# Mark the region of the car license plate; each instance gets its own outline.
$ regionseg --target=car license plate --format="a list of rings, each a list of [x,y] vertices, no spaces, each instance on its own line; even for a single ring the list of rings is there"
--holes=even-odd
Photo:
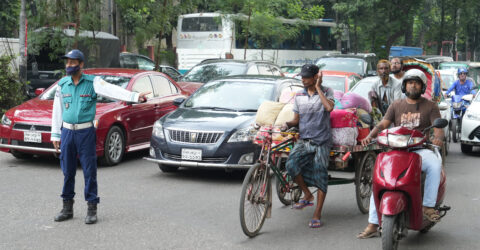
[[[27,142],[41,143],[42,141],[41,135],[43,135],[39,132],[29,132],[25,131],[24,134],[24,141]]]
[[[190,160],[201,161],[202,159],[202,150],[196,149],[190,149],[182,148],[181,155],[182,160]]]

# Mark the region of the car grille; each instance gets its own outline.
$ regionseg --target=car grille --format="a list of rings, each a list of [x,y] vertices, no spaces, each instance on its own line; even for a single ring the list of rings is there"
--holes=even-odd
[[[40,131],[51,132],[51,126],[41,125],[24,124],[20,123],[15,123],[13,127],[14,130],[24,130],[31,131],[29,130],[36,131]]]
[[[478,137],[476,138],[480,139],[480,126],[479,126],[473,130],[469,136],[469,139],[472,140],[475,138],[473,137]]]
[[[167,130],[169,131],[169,135],[171,140],[177,142],[192,143],[207,144],[211,144],[215,143],[220,139],[223,134],[223,132],[206,132],[194,131],[174,130]]]
[[[42,143],[38,143],[28,142],[16,140],[12,140],[11,143],[12,145],[25,146],[33,147],[44,148],[49,148],[53,149],[54,147],[52,143],[46,143],[48,142]]]
[[[228,158],[226,157],[210,157],[212,158],[204,157],[206,158],[202,158],[201,162],[210,163],[222,163],[226,161],[227,161]],[[168,159],[177,161],[181,161],[182,159],[180,155],[171,154],[165,153],[163,153],[163,156]]]

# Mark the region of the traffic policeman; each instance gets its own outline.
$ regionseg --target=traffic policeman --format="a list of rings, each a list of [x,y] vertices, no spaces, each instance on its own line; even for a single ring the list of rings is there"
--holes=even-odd
[[[96,111],[96,100],[98,95],[113,99],[132,102],[142,102],[147,100],[145,96],[151,92],[139,93],[131,92],[120,87],[106,82],[99,77],[83,74],[84,56],[81,51],[74,49],[61,58],[66,59],[66,70],[67,76],[60,80],[57,87],[53,105],[51,140],[56,150],[60,149],[60,163],[64,176],[64,182],[61,196],[63,200],[63,208],[60,213],[55,216],[54,220],[58,222],[73,218],[73,212],[75,177],[78,158],[83,169],[85,184],[84,196],[88,207],[85,223],[90,225],[97,222],[97,205],[100,200],[97,194],[97,169],[96,146],[96,134],[93,122]]]

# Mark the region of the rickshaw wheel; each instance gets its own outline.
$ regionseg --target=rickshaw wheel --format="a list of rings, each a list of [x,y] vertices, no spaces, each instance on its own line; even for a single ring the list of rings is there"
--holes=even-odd
[[[289,192],[287,192],[285,188],[277,177],[276,179],[275,177],[276,183],[275,183],[277,195],[281,203],[288,206],[292,204],[292,199],[288,199],[290,198]],[[293,198],[293,202],[298,202],[302,193],[301,189],[294,183],[292,178],[288,178],[291,179],[287,182],[291,188],[290,189],[291,197]],[[287,174],[284,158],[280,158],[277,162],[277,168],[283,176],[286,176]]]
[[[242,190],[240,204],[240,221],[243,232],[249,237],[255,237],[263,226],[270,204],[271,189],[270,185],[271,185],[269,176],[264,165],[257,163],[248,170],[242,185]]]
[[[369,205],[372,188],[373,170],[375,165],[376,155],[373,151],[367,151],[363,156],[360,161],[360,165],[356,166],[355,183],[356,199],[359,210],[364,214],[368,213],[369,209]]]

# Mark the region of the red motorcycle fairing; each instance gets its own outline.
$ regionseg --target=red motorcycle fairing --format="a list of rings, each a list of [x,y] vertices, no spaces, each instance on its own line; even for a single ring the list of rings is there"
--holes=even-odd
[[[407,208],[409,221],[407,223],[409,228],[416,230],[420,229],[422,225],[423,214],[422,209],[421,180],[421,171],[422,163],[421,158],[417,153],[397,150],[393,150],[389,152],[381,153],[377,156],[374,172],[373,179],[374,184],[373,187],[374,200],[376,205],[379,221],[381,224],[381,210],[379,209],[383,194],[387,191],[398,191],[403,192],[410,205]]]
[[[386,191],[382,196],[379,209],[380,214],[389,215],[394,215],[398,214],[407,209],[407,205],[408,201],[406,195],[402,192],[390,191]]]

